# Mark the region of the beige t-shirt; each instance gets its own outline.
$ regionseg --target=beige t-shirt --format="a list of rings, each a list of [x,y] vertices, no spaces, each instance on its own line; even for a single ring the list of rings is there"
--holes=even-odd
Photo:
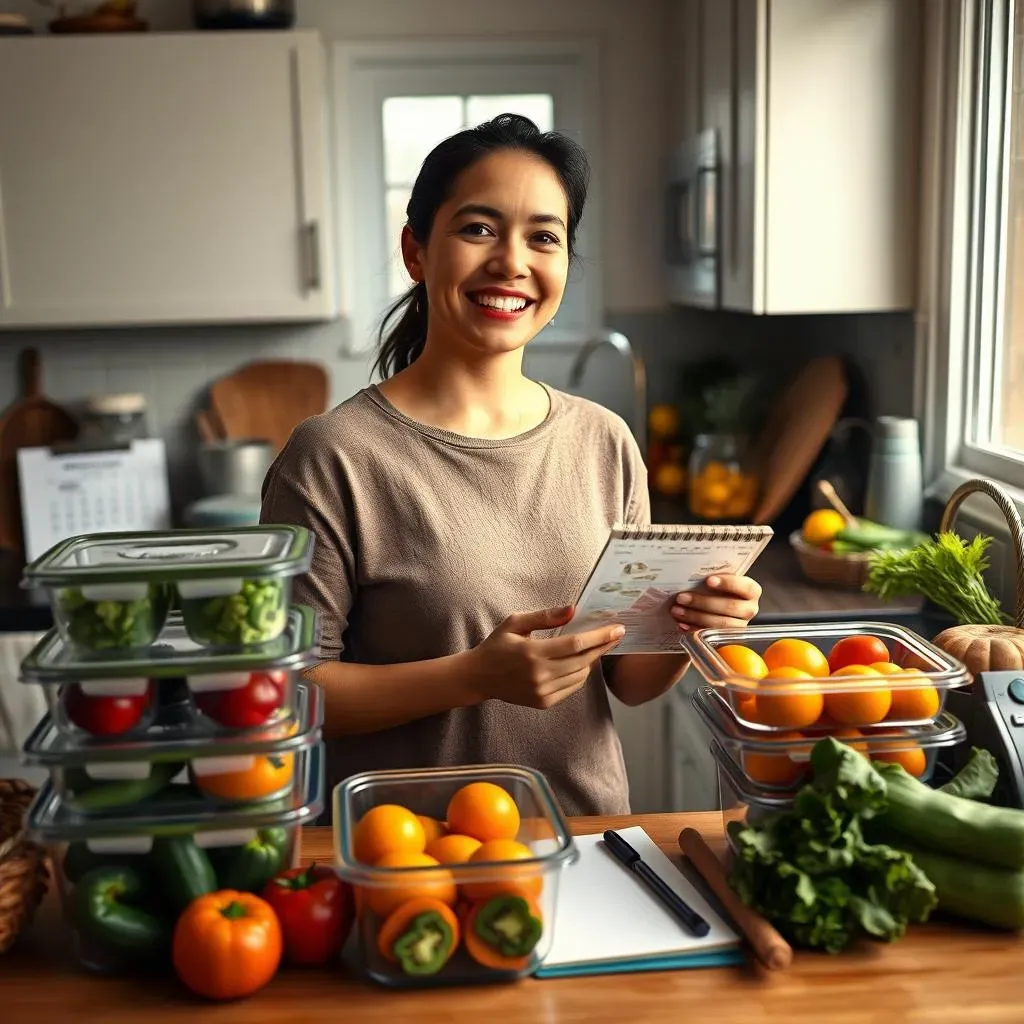
[[[417,422],[399,412],[373,384],[330,411],[302,422],[273,464],[264,484],[262,522],[306,525],[317,537],[312,568],[294,583],[294,600],[319,612],[322,657],[364,664],[400,663],[447,656],[478,645],[510,614],[572,604],[615,522],[650,522],[646,467],[624,420],[596,403],[548,388],[551,404],[546,420],[523,434],[499,440],[469,438]],[[627,775],[600,662],[583,688],[553,708],[539,711],[493,699],[371,734],[350,735],[327,741],[329,785],[365,770],[509,762],[533,767],[546,775],[566,815],[628,813]]]

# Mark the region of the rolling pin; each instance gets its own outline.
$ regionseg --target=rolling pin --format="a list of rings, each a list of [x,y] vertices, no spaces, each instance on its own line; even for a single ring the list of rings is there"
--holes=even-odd
[[[729,886],[722,864],[697,830],[688,828],[681,830],[678,839],[680,848],[718,898],[734,922],[750,943],[760,961],[769,969],[778,970],[787,968],[792,962],[793,950],[787,941],[764,917],[747,907]]]

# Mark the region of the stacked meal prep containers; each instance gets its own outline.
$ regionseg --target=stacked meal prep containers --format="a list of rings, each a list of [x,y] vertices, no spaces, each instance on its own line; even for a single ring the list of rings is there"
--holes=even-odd
[[[968,684],[971,676],[964,665],[903,626],[878,622],[851,622],[750,626],[740,629],[702,629],[694,632],[687,643],[695,666],[707,682],[693,693],[692,704],[710,736],[710,749],[716,764],[723,823],[750,821],[791,806],[797,790],[810,778],[810,751],[817,739],[830,734],[874,760],[895,761],[924,781],[935,781],[938,751],[966,741],[966,727],[944,707],[950,689]],[[874,636],[886,645],[892,665],[912,671],[874,676],[833,674],[808,680],[758,680],[735,673],[719,652],[728,645],[742,645],[761,655],[777,640],[794,639],[812,643],[827,657],[839,641],[850,636]],[[758,692],[784,695],[798,692],[822,695],[822,712],[815,722],[798,726],[765,723],[754,702]],[[829,715],[830,703],[835,710],[837,695],[866,695],[862,719],[856,722],[857,703],[845,698],[846,716],[857,724],[840,723]],[[896,699],[879,721],[877,695],[885,691],[923,697],[919,700]],[[934,712],[917,717],[901,713],[901,708],[916,705]]]
[[[309,569],[314,541],[308,530],[287,526],[261,526],[230,530],[87,535],[59,544],[25,569],[25,585],[47,589],[56,623],[22,662],[21,682],[45,687],[49,710],[25,742],[21,760],[50,771],[26,816],[28,832],[51,850],[56,886],[83,965],[101,971],[160,968],[170,965],[170,938],[178,914],[194,896],[218,888],[259,892],[274,874],[298,863],[301,826],[317,819],[325,804],[320,691],[299,679],[300,670],[318,658],[316,613],[291,602],[291,580]]]

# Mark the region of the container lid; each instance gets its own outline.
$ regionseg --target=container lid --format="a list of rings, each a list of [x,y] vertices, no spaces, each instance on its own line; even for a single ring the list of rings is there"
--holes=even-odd
[[[257,578],[295,576],[310,569],[315,538],[307,528],[290,525],[261,525],[220,529],[187,529],[79,535],[59,543],[23,569],[23,587],[68,587],[117,582],[165,582],[232,577]]]
[[[252,755],[268,755],[299,751],[320,741],[323,723],[323,704],[320,690],[316,685],[299,682],[296,686],[295,716],[285,716],[264,727],[243,733],[211,736],[211,731],[186,708],[166,722],[154,726],[138,737],[115,740],[91,738],[80,740],[58,729],[50,713],[46,713],[26,740],[20,756],[23,765],[67,768],[91,765],[137,765]]]
[[[814,726],[802,731],[802,739],[781,739],[777,733],[757,732],[739,725],[722,695],[715,688],[706,685],[697,687],[690,701],[717,743],[751,752],[786,754],[794,761],[809,760],[810,751],[817,739]],[[873,750],[886,752],[916,748],[931,749],[957,745],[966,739],[966,729],[962,722],[948,711],[943,711],[934,721],[916,726],[880,727],[864,727],[854,742],[869,753]]]
[[[255,837],[257,830],[273,827],[293,827],[313,824],[323,811],[326,789],[323,745],[317,742],[297,761],[298,783],[287,797],[256,804],[240,804],[232,807],[212,806],[198,793],[192,806],[180,800],[162,810],[159,804],[128,806],[121,815],[86,816],[76,812],[66,805],[50,780],[45,782],[34,799],[25,818],[28,835],[37,842],[46,843],[85,841],[90,847],[111,852],[145,852],[150,844],[144,841],[158,836],[195,835],[197,845],[207,847],[241,844]]]
[[[334,827],[335,867],[341,877],[355,884],[374,886],[392,885],[396,877],[414,876],[421,868],[381,868],[358,862],[353,855],[353,834],[356,823],[349,808],[368,790],[383,789],[393,796],[407,786],[412,801],[418,790],[441,794],[470,782],[487,781],[506,787],[512,780],[530,793],[532,803],[541,820],[537,839],[530,844],[537,856],[515,860],[517,871],[543,873],[554,868],[566,867],[578,859],[579,853],[572,834],[544,774],[528,767],[503,764],[488,764],[425,769],[401,769],[367,772],[350,776],[335,787],[332,798]],[[505,860],[451,865],[447,868],[457,885],[482,880],[508,868]]]
[[[718,653],[718,648],[732,644],[746,646],[761,654],[778,639],[806,640],[818,647],[826,657],[834,644],[843,638],[854,635],[872,635],[885,643],[895,664],[914,669],[914,675],[887,675],[878,677],[831,675],[809,680],[821,694],[867,688],[910,689],[921,687],[921,676],[931,685],[942,690],[967,685],[972,678],[965,665],[931,643],[904,627],[893,623],[866,622],[825,622],[758,625],[726,629],[702,628],[683,634],[683,644],[694,664],[707,683],[723,685],[735,692],[749,694],[759,679],[734,672]]]
[[[158,642],[145,649],[111,649],[81,657],[74,647],[66,643],[56,628],[51,628],[32,649],[20,665],[21,682],[36,684],[61,684],[94,680],[182,678],[195,674],[265,670],[299,670],[317,661],[319,657],[318,619],[314,610],[307,606],[294,605],[289,609],[284,632],[273,640],[225,652],[197,644],[188,635],[179,611],[171,614]]]

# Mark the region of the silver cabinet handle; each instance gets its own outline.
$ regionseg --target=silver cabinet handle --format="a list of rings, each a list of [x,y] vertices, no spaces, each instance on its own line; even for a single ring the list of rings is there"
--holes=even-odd
[[[315,220],[307,223],[302,230],[304,245],[304,258],[307,287],[312,290],[320,289],[321,285],[319,222]]]

